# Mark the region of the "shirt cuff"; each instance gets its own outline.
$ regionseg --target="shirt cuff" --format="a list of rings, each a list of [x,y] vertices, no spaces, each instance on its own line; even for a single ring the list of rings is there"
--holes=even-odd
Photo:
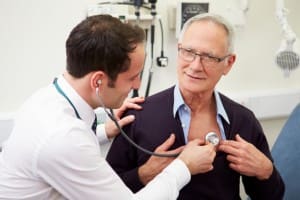
[[[102,124],[98,124],[96,129],[96,133],[98,140],[100,144],[104,144],[110,142],[109,138],[108,138],[106,133],[105,130],[105,125],[103,122]]]
[[[178,189],[179,190],[185,186],[190,180],[191,179],[191,175],[189,170],[186,165],[183,161],[179,159],[175,159],[174,161],[163,170],[164,171],[168,173],[170,173],[175,177],[177,181],[177,185]]]

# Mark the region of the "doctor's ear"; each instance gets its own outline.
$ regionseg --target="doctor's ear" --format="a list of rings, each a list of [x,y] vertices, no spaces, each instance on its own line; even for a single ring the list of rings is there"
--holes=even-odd
[[[101,71],[97,71],[95,72],[94,72],[90,78],[91,82],[89,83],[91,83],[91,87],[95,88],[100,87],[100,84],[101,86],[103,80],[105,77],[105,73]]]
[[[97,81],[98,87],[102,84],[102,80],[100,79]]]

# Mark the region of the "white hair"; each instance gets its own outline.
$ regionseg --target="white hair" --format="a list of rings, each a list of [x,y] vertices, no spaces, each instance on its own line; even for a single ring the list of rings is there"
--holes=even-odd
[[[211,13],[202,13],[192,17],[188,20],[187,20],[183,26],[182,30],[180,31],[179,38],[179,42],[181,42],[186,31],[189,26],[195,22],[202,21],[210,21],[218,25],[220,25],[223,27],[227,34],[228,46],[228,53],[232,53],[234,50],[234,31],[232,25],[223,17],[219,15]]]

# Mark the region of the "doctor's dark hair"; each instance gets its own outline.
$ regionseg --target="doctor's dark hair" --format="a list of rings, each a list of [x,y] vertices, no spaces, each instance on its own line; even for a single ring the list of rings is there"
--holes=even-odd
[[[80,78],[93,71],[101,70],[107,74],[112,81],[115,81],[119,73],[127,71],[130,65],[130,59],[128,54],[134,51],[137,45],[144,42],[145,38],[145,34],[144,30],[137,26],[126,23],[122,23],[120,20],[109,15],[95,15],[87,18],[77,25],[71,32],[66,42],[67,66],[67,70],[73,77]]]

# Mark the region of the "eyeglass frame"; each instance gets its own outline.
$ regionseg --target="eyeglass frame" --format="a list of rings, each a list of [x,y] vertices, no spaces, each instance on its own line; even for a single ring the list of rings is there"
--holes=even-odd
[[[178,54],[182,59],[186,61],[191,63],[192,62],[196,59],[196,56],[199,56],[201,63],[203,60],[203,58],[208,58],[209,60],[207,61],[212,61],[216,63],[219,63],[223,61],[228,57],[232,55],[230,54],[229,54],[223,57],[218,57],[210,55],[206,53],[198,53],[193,49],[189,48],[185,48],[181,46],[178,46]],[[180,56],[180,51],[183,50],[191,54],[192,56],[193,54],[193,59],[191,60],[186,60],[183,56]]]

